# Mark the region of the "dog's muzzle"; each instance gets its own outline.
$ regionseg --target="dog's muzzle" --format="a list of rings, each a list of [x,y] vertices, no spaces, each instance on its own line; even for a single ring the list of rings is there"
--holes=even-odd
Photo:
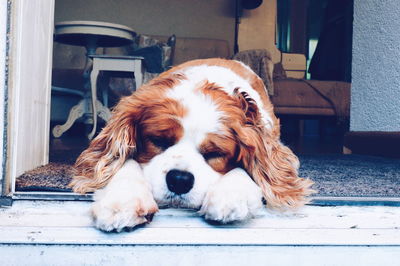
[[[188,193],[192,188],[194,183],[194,177],[192,173],[175,169],[172,169],[167,173],[166,177],[166,181],[168,189],[172,192],[179,195]]]

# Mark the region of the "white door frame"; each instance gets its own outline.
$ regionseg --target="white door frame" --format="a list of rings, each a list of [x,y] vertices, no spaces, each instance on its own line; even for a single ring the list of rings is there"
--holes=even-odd
[[[0,83],[0,89],[4,86],[0,108],[4,107],[5,117],[4,121],[0,121],[0,131],[4,136],[3,150],[6,149],[1,167],[3,185],[1,195],[9,195],[15,192],[15,179],[24,172],[48,163],[50,114],[51,82],[52,56],[55,0],[9,0],[3,2],[7,2],[7,28],[9,32],[7,48],[4,55],[6,59],[8,53],[8,60],[3,60],[0,54],[0,62],[8,71],[3,71],[5,82]],[[4,12],[4,3],[0,7],[0,12]],[[1,30],[0,34],[5,34]]]
[[[7,46],[8,18],[8,5],[7,1],[0,1],[0,145],[3,149],[0,153],[0,185],[0,195],[3,195],[2,191],[6,191],[5,172],[3,166],[5,162],[6,152],[4,142],[4,133],[5,125],[4,120],[5,112],[6,86],[6,82],[7,56],[7,52],[8,44]]]

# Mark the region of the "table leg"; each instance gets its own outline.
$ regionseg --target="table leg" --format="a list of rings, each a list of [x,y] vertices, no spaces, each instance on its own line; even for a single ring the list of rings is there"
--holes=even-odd
[[[91,132],[88,136],[88,139],[92,139],[96,131],[97,125],[97,108],[96,104],[97,98],[97,79],[99,72],[99,70],[94,68],[93,69],[90,75],[91,85],[91,89],[92,95],[91,93],[92,101],[92,105],[93,123],[93,127]]]
[[[85,101],[83,98],[78,104],[71,108],[67,121],[62,125],[58,125],[53,128],[52,132],[54,137],[58,138],[71,127],[76,120],[84,115],[85,111]]]

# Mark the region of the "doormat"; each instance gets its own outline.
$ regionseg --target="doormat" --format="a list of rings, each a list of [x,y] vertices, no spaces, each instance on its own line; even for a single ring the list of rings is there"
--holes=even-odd
[[[315,182],[313,188],[319,192],[313,196],[344,197],[400,197],[400,160],[387,158],[359,155],[350,155],[332,154],[330,155],[305,155],[299,156],[301,165],[300,170],[300,176],[309,178]]]
[[[300,176],[312,179],[315,183],[312,187],[319,192],[312,196],[331,197],[400,197],[400,160],[380,157],[356,155],[327,154],[329,155],[300,155],[299,158],[301,163],[300,172]],[[37,191],[66,192],[71,191],[68,185],[72,177],[72,165],[59,163],[51,163],[27,172],[16,179],[16,191]]]
[[[56,163],[52,162],[48,164],[26,172],[20,176],[16,180],[16,191],[25,192],[41,191],[42,192],[71,192],[71,190],[68,186],[72,178],[73,173],[73,169],[71,164]]]

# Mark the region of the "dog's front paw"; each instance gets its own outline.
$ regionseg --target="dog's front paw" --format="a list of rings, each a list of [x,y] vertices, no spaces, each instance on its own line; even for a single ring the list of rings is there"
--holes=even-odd
[[[92,213],[96,227],[104,231],[115,231],[119,232],[125,228],[131,228],[141,224],[150,222],[154,214],[158,211],[158,207],[150,191],[143,192],[142,195],[137,195],[125,198],[118,198],[108,197],[100,193],[104,191],[98,191],[96,197],[97,198],[101,198],[94,202],[92,208]]]
[[[224,223],[228,223],[236,221],[242,221],[253,217],[257,215],[263,206],[262,201],[262,194],[261,190],[242,169],[235,169],[228,173],[208,191],[200,210],[200,214],[204,215],[205,219]]]

